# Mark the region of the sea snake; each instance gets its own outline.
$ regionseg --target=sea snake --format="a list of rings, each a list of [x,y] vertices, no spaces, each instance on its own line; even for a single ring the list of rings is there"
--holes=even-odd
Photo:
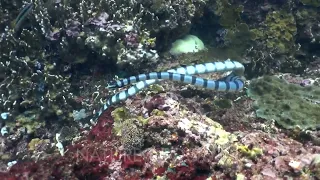
[[[108,85],[108,88],[117,88],[125,86],[132,83],[137,83],[126,90],[118,93],[110,98],[99,111],[98,114],[99,115],[110,106],[118,102],[136,94],[141,90],[161,80],[169,79],[170,80],[177,81],[198,86],[209,89],[213,89],[217,91],[221,91],[232,92],[239,91],[243,88],[244,84],[243,80],[240,79],[244,72],[244,66],[240,63],[236,61],[227,60],[223,62],[215,62],[177,68],[178,69],[171,69],[166,72],[153,72],[145,74],[134,76],[113,82]],[[224,72],[227,71],[232,71],[232,73],[225,77],[221,79],[215,80],[209,80],[190,75],[197,74],[201,74],[215,72]]]

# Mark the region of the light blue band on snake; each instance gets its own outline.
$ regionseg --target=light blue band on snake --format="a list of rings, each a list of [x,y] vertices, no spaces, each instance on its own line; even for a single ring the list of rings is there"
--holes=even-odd
[[[110,98],[106,103],[103,108],[102,107],[98,113],[98,116],[111,105],[126,99],[131,96],[136,94],[143,89],[161,80],[165,80],[166,79],[185,83],[190,84],[201,87],[218,91],[232,92],[239,91],[243,88],[244,82],[239,78],[243,75],[244,67],[240,62],[228,60],[223,62],[217,62],[201,64],[196,65],[192,66],[182,67],[175,69],[171,69],[166,72],[155,72],[134,76],[121,80],[116,81],[110,84],[109,84],[108,88],[113,88],[122,87],[132,83],[139,82],[134,85],[126,90],[118,93]],[[197,74],[201,74],[215,72],[224,72],[227,71],[234,71],[226,77],[218,80],[209,80],[189,75]]]
[[[171,69],[166,72],[168,72],[191,75],[197,74],[201,74],[217,72],[221,72],[232,71],[235,75],[242,76],[242,75],[244,71],[244,66],[240,63],[236,61],[226,60],[228,61],[220,62],[216,62],[201,64],[196,65],[192,66],[182,67],[175,69]],[[108,88],[119,88],[127,85],[133,83],[150,79],[160,79],[158,78],[151,78],[147,76],[149,74],[142,74],[135,76],[131,76],[131,77],[116,81],[108,85]]]

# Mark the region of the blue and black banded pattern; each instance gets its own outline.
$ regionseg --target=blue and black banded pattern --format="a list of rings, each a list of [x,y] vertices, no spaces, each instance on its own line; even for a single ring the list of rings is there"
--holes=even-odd
[[[244,84],[240,77],[243,75],[244,67],[240,62],[228,60],[223,62],[217,62],[201,64],[196,65],[192,66],[182,67],[175,69],[171,69],[166,72],[155,72],[133,76],[120,80],[114,82],[108,85],[108,88],[117,88],[125,86],[132,83],[137,83],[126,90],[118,93],[110,98],[106,103],[103,108],[102,107],[98,113],[98,116],[111,105],[126,99],[136,94],[143,89],[161,80],[169,80],[181,82],[201,87],[218,91],[232,92],[239,91],[243,88]],[[191,75],[196,74],[200,74],[216,72],[224,72],[227,71],[233,71],[228,76],[218,80],[210,80],[197,77]]]
[[[244,71],[244,67],[240,62],[228,60],[224,62],[216,62],[200,64],[192,66],[181,67],[176,69],[171,69],[166,72],[168,72],[191,75],[197,74],[201,74],[219,72],[233,71],[234,74],[241,77]],[[113,82],[108,85],[108,88],[119,88],[127,85],[130,84],[151,79],[162,79],[155,76],[151,77],[150,76],[149,74],[142,74],[135,76],[134,76]]]
[[[155,80],[169,80],[176,81],[201,87],[218,91],[238,91],[243,87],[243,83],[239,77],[237,76],[228,76],[229,80],[212,80],[204,79],[199,77],[183,74],[174,73],[170,72],[150,72],[152,73],[142,74],[135,77],[143,77],[144,81],[140,81],[143,82],[146,80],[154,79]],[[128,95],[130,96],[127,91],[130,89],[123,91]],[[134,86],[133,85],[134,89],[135,89],[139,88]],[[144,84],[148,86],[148,83]],[[125,82],[129,82],[131,81],[127,81]]]

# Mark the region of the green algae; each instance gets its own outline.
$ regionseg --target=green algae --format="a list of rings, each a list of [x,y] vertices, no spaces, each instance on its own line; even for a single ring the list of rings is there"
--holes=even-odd
[[[263,154],[263,150],[261,148],[255,147],[251,147],[253,148],[243,145],[238,145],[237,148],[238,151],[244,155],[250,158],[251,159],[256,159],[257,157],[262,155]]]
[[[277,124],[286,129],[292,129],[298,126],[302,129],[313,129],[320,126],[320,118],[319,104],[316,103],[320,101],[320,87],[302,87],[298,85],[294,84],[290,84],[283,80],[276,77],[270,76],[266,76],[258,79],[252,80],[247,91],[249,97],[255,100],[256,113],[258,117],[263,118],[269,120],[275,120]]]
[[[255,40],[261,40],[265,42],[268,49],[276,49],[280,53],[287,53],[291,50],[293,49],[295,42],[295,38],[294,38],[297,32],[296,22],[294,17],[291,13],[284,11],[274,11],[267,14],[264,24],[264,27],[260,27],[252,30],[255,34],[256,35]]]
[[[225,28],[229,29],[230,28],[234,27],[237,23],[241,21],[241,19],[240,15],[243,10],[244,7],[240,5],[234,5],[227,0],[217,0],[216,2],[216,6],[214,10],[214,13],[219,16],[220,16],[219,24]]]
[[[248,49],[251,45],[252,47],[252,40],[255,40],[257,35],[253,31],[249,29],[248,25],[244,23],[240,23],[233,28],[228,30],[228,31],[225,38],[230,44],[228,45],[228,49],[235,52],[237,54],[243,54],[247,48]]]

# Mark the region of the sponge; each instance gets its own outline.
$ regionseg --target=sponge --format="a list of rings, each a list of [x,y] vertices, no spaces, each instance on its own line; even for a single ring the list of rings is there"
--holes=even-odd
[[[184,53],[191,53],[200,51],[205,49],[204,43],[196,36],[192,35],[188,35],[183,38],[184,39],[179,39],[175,41],[172,45],[172,47],[169,52],[172,55],[180,55]]]

